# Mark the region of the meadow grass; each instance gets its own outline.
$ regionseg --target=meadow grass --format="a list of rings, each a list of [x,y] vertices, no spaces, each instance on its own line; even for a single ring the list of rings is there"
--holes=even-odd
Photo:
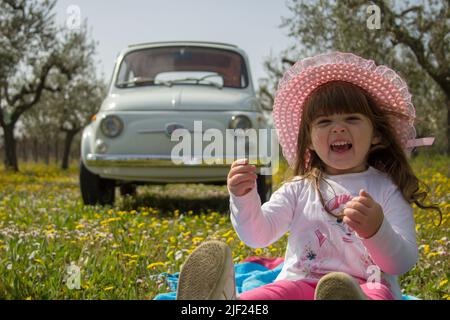
[[[74,163],[68,171],[62,171],[54,166],[21,163],[21,172],[16,174],[0,169],[0,298],[7,299],[153,299],[157,294],[170,291],[163,277],[158,276],[163,272],[173,273],[178,272],[185,258],[203,241],[213,239],[224,241],[232,248],[235,264],[250,256],[279,257],[285,254],[286,236],[267,248],[251,249],[239,240],[230,223],[228,207],[229,201],[226,186],[216,186],[197,184],[160,185],[140,187],[136,198],[118,198],[114,207],[84,206],[81,201],[78,183],[78,167]],[[444,156],[420,156],[411,161],[417,175],[430,186],[432,201],[439,204],[443,214],[441,225],[437,227],[439,216],[433,212],[414,208],[420,257],[415,267],[400,278],[403,291],[423,299],[449,299],[449,232],[450,228],[449,197],[449,158]],[[78,267],[81,275],[80,288],[74,290],[69,269],[72,265]],[[274,178],[275,189],[284,178],[286,165],[282,162],[282,169]]]

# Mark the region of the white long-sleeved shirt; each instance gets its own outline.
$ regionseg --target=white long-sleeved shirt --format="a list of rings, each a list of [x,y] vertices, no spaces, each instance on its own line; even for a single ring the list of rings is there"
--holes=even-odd
[[[401,295],[397,276],[407,272],[415,265],[418,255],[412,207],[403,197],[400,191],[387,175],[370,166],[365,172],[336,175],[324,175],[328,184],[322,182],[320,188],[326,204],[334,214],[345,208],[345,203],[359,195],[359,190],[364,189],[383,208],[384,218],[378,231],[371,238],[363,239],[344,223],[339,221],[324,210],[317,192],[312,183],[299,177],[282,185],[272,196],[269,201],[262,205],[255,186],[247,195],[237,197],[230,193],[230,208],[232,224],[241,240],[250,247],[261,248],[272,244],[287,232],[289,233],[284,265],[276,280],[286,279],[297,280],[318,281],[324,274],[335,271],[341,271],[374,284],[379,280],[389,286],[395,298],[400,299]]]

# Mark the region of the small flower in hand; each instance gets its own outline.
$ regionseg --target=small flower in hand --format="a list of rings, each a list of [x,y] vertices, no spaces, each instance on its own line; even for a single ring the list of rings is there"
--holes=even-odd
[[[382,207],[363,189],[359,191],[359,196],[346,203],[346,207],[343,211],[344,216],[343,221],[357,233],[362,238],[370,238],[377,233],[383,221],[384,217]]]

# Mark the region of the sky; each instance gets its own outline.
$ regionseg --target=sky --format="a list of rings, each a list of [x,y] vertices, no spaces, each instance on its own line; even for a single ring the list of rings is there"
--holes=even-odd
[[[91,37],[98,42],[97,51],[98,68],[97,73],[104,76],[105,80],[110,79],[116,56],[124,48],[130,44],[160,41],[185,40],[222,42],[234,44],[243,49],[249,57],[253,83],[257,87],[257,79],[267,77],[263,68],[263,62],[271,53],[276,54],[287,48],[292,41],[287,36],[288,29],[280,29],[281,17],[288,17],[290,13],[284,0],[130,0],[126,1],[86,0],[58,0],[55,8],[57,24],[65,26],[76,25],[73,19],[75,12],[79,12],[80,21],[87,19],[88,26],[91,31]]]

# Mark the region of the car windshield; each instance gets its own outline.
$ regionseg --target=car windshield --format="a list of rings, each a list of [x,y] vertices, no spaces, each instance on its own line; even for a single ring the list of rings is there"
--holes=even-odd
[[[226,50],[211,48],[188,46],[178,46],[176,47],[166,47],[152,48],[134,51],[127,54],[122,61],[118,74],[116,82],[116,86],[124,88],[147,85],[158,85],[169,86],[181,84],[200,85],[208,85],[220,88],[224,87],[241,88],[246,88],[248,83],[247,70],[242,56],[235,52]]]

